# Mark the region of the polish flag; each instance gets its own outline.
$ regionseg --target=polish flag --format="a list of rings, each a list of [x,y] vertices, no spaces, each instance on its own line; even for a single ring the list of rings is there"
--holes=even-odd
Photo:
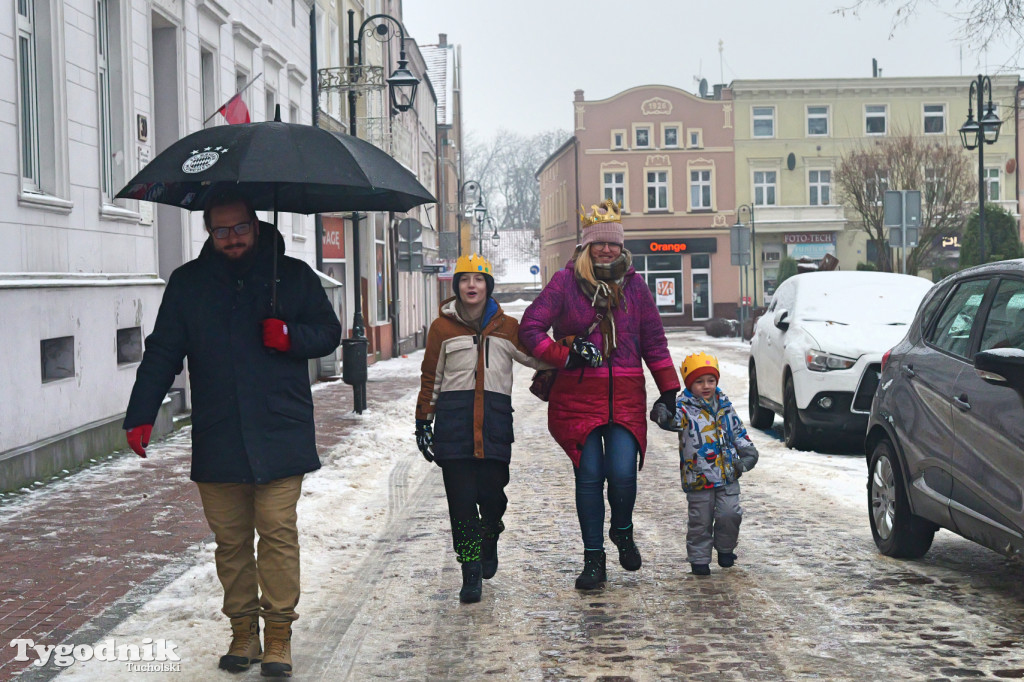
[[[226,102],[222,107],[218,109],[218,113],[222,114],[225,118],[228,124],[250,123],[250,116],[246,105],[239,92]]]

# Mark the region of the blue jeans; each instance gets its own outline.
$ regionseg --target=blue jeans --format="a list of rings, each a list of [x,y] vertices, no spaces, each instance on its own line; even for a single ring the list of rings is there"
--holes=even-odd
[[[617,424],[608,424],[594,429],[588,436],[583,447],[579,467],[575,469],[576,485],[576,506],[585,549],[599,550],[604,548],[604,514],[605,510],[603,497],[604,481],[608,481],[608,501],[611,508],[611,523],[614,528],[628,528],[631,524],[637,488],[637,468],[639,445],[629,430]]]

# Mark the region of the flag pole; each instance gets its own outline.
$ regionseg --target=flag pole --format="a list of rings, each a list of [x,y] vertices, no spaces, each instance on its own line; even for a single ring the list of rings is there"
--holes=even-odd
[[[247,83],[244,87],[229,98],[226,102],[203,121],[203,126],[224,109],[230,101],[236,97],[241,95],[263,75],[263,72],[260,72]]]

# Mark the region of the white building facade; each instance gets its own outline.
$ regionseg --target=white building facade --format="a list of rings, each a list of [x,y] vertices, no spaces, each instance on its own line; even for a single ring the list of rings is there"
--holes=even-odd
[[[124,447],[121,422],[143,348],[142,341],[152,329],[166,278],[174,268],[197,256],[206,238],[200,214],[189,215],[180,209],[112,198],[137,171],[170,143],[203,127],[226,123],[216,110],[242,86],[253,81],[243,96],[253,121],[272,119],[279,105],[282,121],[311,123],[309,2],[305,0],[15,0],[0,10],[0,147],[7,152],[0,157],[0,319],[5,321],[0,363],[0,491],[54,475],[100,453]],[[312,218],[284,215],[280,223],[288,254],[313,263],[316,255]],[[187,392],[184,372],[175,383],[186,408]]]

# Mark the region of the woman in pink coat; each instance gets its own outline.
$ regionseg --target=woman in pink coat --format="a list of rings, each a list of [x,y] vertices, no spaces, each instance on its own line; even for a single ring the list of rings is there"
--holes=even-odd
[[[571,262],[554,276],[524,313],[519,331],[519,338],[533,355],[561,369],[551,391],[548,414],[548,429],[573,462],[576,487],[576,506],[584,544],[584,567],[574,586],[578,589],[596,589],[607,579],[604,545],[604,484],[607,479],[611,521],[609,536],[619,550],[619,561],[626,570],[639,570],[642,560],[633,538],[632,512],[636,497],[638,469],[642,467],[646,443],[647,415],[645,381],[641,360],[645,361],[662,395],[657,399],[672,411],[680,384],[668,350],[662,322],[647,284],[633,269],[629,252],[623,248],[624,236],[618,205],[605,200],[588,215],[581,214],[584,236]],[[591,343],[600,350],[600,358],[588,363]],[[569,346],[557,343],[547,333],[551,328],[555,339],[571,338]]]

